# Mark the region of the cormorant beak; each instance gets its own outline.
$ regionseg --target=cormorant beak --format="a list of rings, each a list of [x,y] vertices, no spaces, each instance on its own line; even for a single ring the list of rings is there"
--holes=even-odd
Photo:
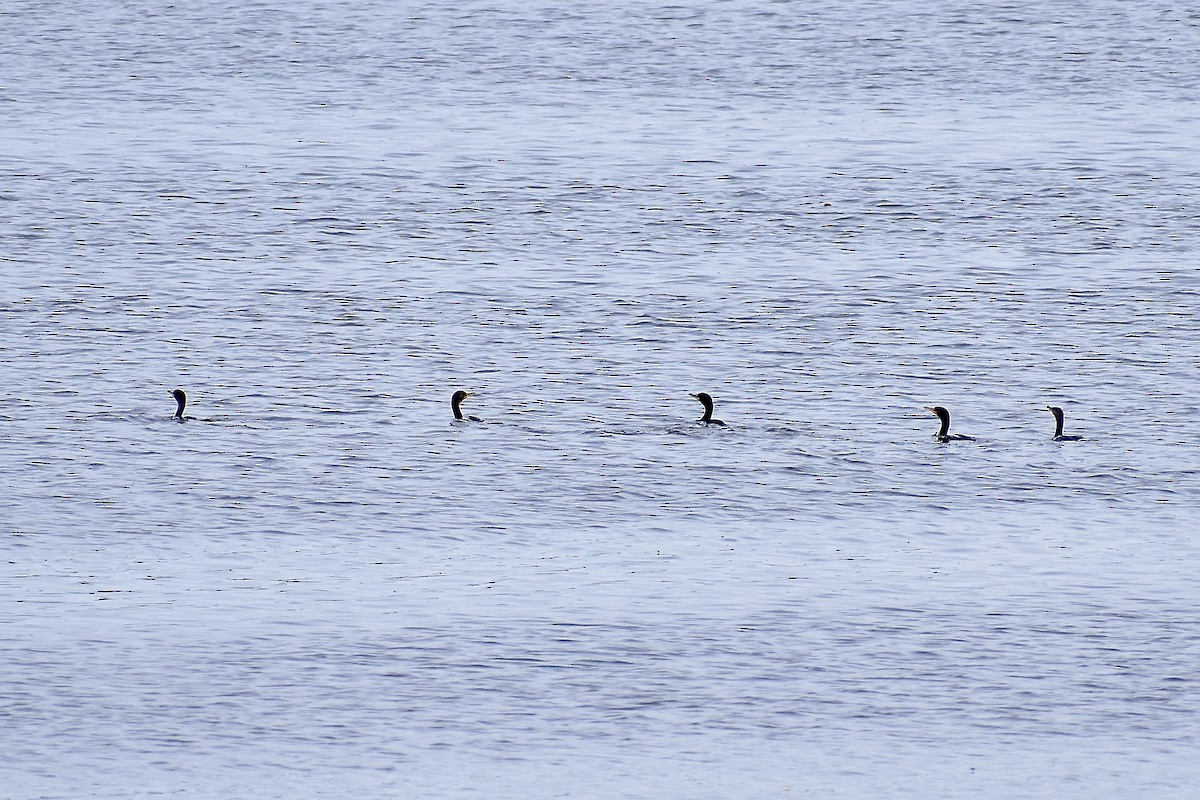
[[[924,411],[925,410],[932,414],[936,415],[937,413],[934,407],[924,407]]]
[[[695,399],[699,400],[699,395],[695,393],[689,393],[689,396]]]

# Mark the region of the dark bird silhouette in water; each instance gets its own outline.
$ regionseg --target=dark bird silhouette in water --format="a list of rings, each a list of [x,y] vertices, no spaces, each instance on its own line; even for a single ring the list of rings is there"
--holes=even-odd
[[[711,396],[707,393],[703,392],[691,394],[689,395],[698,400],[703,406],[705,410],[703,415],[698,421],[707,425],[712,425],[724,427],[728,427],[724,421],[712,417],[714,406],[714,402]]]
[[[184,411],[187,401],[186,393],[181,389],[176,388],[171,393],[177,404],[177,409],[173,418],[181,422],[185,420]]]
[[[451,405],[455,420],[463,420],[477,422],[482,422],[480,418],[473,416],[464,416],[461,407],[461,403],[467,398],[473,396],[473,393],[462,390],[458,390],[452,395]]]
[[[950,413],[945,407],[939,406],[926,407],[926,410],[938,416],[941,422],[941,425],[934,438],[941,443],[953,441],[974,441],[974,437],[961,434],[949,434],[950,422]]]
[[[1084,437],[1077,435],[1063,435],[1064,419],[1064,412],[1060,407],[1052,406],[1047,406],[1047,408],[1053,415],[1055,419],[1055,428],[1053,437],[1053,441],[1082,441]]]

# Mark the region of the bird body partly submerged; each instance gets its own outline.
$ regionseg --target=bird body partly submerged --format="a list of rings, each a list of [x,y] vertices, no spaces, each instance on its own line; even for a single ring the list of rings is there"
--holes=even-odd
[[[1070,441],[1079,441],[1085,438],[1078,435],[1063,435],[1064,421],[1064,412],[1060,407],[1052,406],[1047,406],[1047,408],[1053,415],[1055,419],[1055,429],[1052,440],[1057,442]]]
[[[466,421],[481,422],[482,420],[477,417],[464,415],[461,409],[461,403],[469,397],[473,396],[473,393],[462,390],[458,390],[453,394],[451,403],[454,416],[456,421]]]
[[[956,441],[975,441],[974,437],[961,434],[949,434],[950,422],[950,416],[949,412],[945,407],[939,406],[927,407],[926,410],[938,416],[941,422],[939,430],[934,436],[935,440],[941,443]]]
[[[714,402],[711,396],[707,393],[703,392],[689,394],[703,405],[705,410],[703,416],[697,421],[703,424],[724,427],[728,427],[724,421],[712,417],[714,409]]]

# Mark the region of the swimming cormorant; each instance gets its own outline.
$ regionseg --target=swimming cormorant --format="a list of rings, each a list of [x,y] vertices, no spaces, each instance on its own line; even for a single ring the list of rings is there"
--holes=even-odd
[[[177,409],[173,417],[181,422],[185,419],[184,414],[184,410],[186,405],[187,399],[185,392],[181,389],[176,388],[171,393],[177,403]]]
[[[953,441],[974,441],[974,437],[960,434],[949,434],[950,422],[950,416],[949,412],[945,407],[939,406],[934,407],[926,407],[926,410],[938,416],[941,421],[941,425],[934,438],[941,443]]]
[[[462,390],[458,390],[453,394],[451,403],[454,416],[456,420],[464,420],[478,422],[483,421],[479,418],[474,416],[464,416],[461,410],[461,405],[462,401],[469,397],[473,396],[473,393]]]
[[[1063,411],[1060,407],[1052,406],[1047,406],[1047,408],[1053,415],[1055,419],[1055,429],[1053,437],[1053,441],[1081,441],[1084,437],[1076,435],[1063,435],[1064,417]]]
[[[712,418],[714,407],[714,402],[711,396],[707,393],[700,392],[689,395],[701,402],[705,410],[703,416],[697,421],[710,425],[728,427],[724,421]]]

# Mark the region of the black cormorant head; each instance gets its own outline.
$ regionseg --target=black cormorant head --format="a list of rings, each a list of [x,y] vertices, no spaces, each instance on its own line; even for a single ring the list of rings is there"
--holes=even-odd
[[[1054,435],[1055,437],[1063,435],[1062,434],[1064,423],[1064,412],[1060,407],[1052,406],[1047,406],[1047,408],[1053,415],[1055,419],[1056,427]]]
[[[464,418],[460,407],[463,400],[473,395],[473,393],[462,390],[457,390],[452,397],[452,408],[455,419],[460,420]]]
[[[938,416],[941,421],[941,427],[937,436],[943,436],[947,435],[950,425],[950,416],[949,411],[944,407],[938,405],[933,407],[926,407],[926,410]]]
[[[689,394],[703,405],[705,411],[701,421],[707,421],[711,419],[714,408],[714,402],[711,396],[705,392]]]
[[[177,403],[177,410],[175,414],[175,418],[182,418],[187,400],[185,392],[181,389],[176,388],[171,393]]]

